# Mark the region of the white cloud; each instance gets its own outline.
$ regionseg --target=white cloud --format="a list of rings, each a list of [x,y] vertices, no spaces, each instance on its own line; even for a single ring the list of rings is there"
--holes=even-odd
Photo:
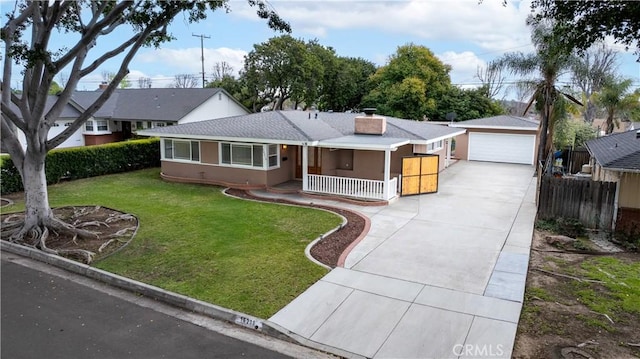
[[[468,51],[458,53],[451,51],[444,52],[446,53],[436,55],[442,62],[451,66],[452,68],[450,75],[452,83],[456,84],[463,88],[473,88],[479,86],[479,81],[476,77],[478,67],[482,67],[486,66],[486,62],[478,57],[475,53]]]
[[[197,74],[201,74],[202,69],[201,54],[201,48],[193,48],[173,49],[167,48],[144,52],[139,54],[136,62],[140,67],[153,66],[153,68],[163,68],[174,72],[168,76],[184,73]],[[211,74],[214,64],[218,62],[227,62],[233,69],[236,74],[244,67],[244,57],[248,52],[238,49],[223,48],[212,49],[204,48],[204,69],[206,74]],[[141,72],[146,72],[143,70],[137,70]]]
[[[315,36],[323,36],[333,29],[380,29],[394,34],[417,36],[428,40],[445,41],[464,41],[472,43],[488,51],[508,51],[530,42],[529,31],[525,23],[526,18],[530,11],[530,0],[520,1],[509,1],[505,7],[500,0],[486,0],[480,5],[477,0],[445,0],[381,1],[276,1],[270,2],[281,17],[290,23],[296,32],[305,32]],[[232,14],[250,19],[257,19],[254,9],[235,2],[232,5]]]

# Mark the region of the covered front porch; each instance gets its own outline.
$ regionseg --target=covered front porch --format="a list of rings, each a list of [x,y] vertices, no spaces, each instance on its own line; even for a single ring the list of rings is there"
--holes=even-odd
[[[405,139],[352,135],[300,146],[298,151],[299,155],[298,163],[301,170],[299,174],[302,186],[302,192],[323,194],[365,200],[389,201],[398,195],[399,187],[399,173],[392,171],[392,153],[402,146],[408,145],[409,141]]]

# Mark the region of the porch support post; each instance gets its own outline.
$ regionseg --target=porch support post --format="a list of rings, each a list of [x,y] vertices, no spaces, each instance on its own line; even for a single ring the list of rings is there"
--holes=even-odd
[[[452,138],[449,138],[446,140],[447,144],[446,155],[445,164],[445,168],[449,166],[450,164],[452,148]]]
[[[308,145],[305,143],[302,147],[301,151],[302,153],[302,173],[303,185],[302,187],[303,191],[308,191],[308,159]]]
[[[384,182],[383,189],[385,193],[384,194],[384,200],[388,200],[392,198],[392,194],[391,190],[390,185],[390,172],[391,154],[391,150],[389,149],[385,149],[384,172]],[[394,196],[396,194],[394,193],[393,193]]]

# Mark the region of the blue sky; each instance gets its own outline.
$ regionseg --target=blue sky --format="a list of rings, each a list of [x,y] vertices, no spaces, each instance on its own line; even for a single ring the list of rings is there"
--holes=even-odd
[[[520,1],[510,0],[504,7],[501,0],[485,0],[479,5],[477,0],[355,1],[328,0],[322,1],[284,1],[274,0],[269,3],[293,28],[292,36],[306,40],[315,38],[323,45],[333,47],[340,56],[362,57],[382,66],[397,47],[407,43],[414,43],[428,47],[444,62],[452,66],[451,77],[453,83],[463,86],[475,86],[479,81],[475,78],[477,67],[508,52],[520,51],[525,52],[532,51],[528,29],[524,22],[530,11],[530,0]],[[190,24],[181,18],[176,19],[169,30],[177,40],[163,45],[160,49],[141,49],[131,65],[129,77],[133,86],[137,88],[137,78],[141,76],[151,77],[154,87],[168,87],[176,74],[191,73],[201,78],[200,39],[192,34],[203,34],[211,38],[204,39],[205,75],[209,76],[214,63],[222,61],[229,62],[236,72],[242,68],[244,55],[250,51],[254,45],[280,34],[268,28],[265,21],[258,18],[254,9],[249,7],[245,0],[232,0],[229,4],[232,12],[217,11],[202,23]],[[618,73],[634,80],[634,87],[640,86],[640,65],[633,54],[618,46],[613,46],[620,51]],[[117,62],[109,62],[80,83],[78,90],[94,90],[102,79],[102,70],[117,71]],[[99,41],[94,51],[108,50],[111,41]],[[62,44],[69,42],[68,38],[60,37],[56,39]],[[5,9],[7,2],[1,2]],[[508,81],[515,81],[510,75]]]

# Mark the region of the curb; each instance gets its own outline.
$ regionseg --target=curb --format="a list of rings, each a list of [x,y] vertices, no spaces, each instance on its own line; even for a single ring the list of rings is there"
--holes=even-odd
[[[98,281],[122,289],[150,298],[215,319],[235,324],[244,327],[280,340],[303,345],[322,352],[349,358],[363,358],[355,354],[346,352],[340,349],[324,345],[314,342],[290,332],[267,320],[205,302],[134,280],[84,264],[28,247],[2,240],[0,244],[0,250],[42,262]]]

